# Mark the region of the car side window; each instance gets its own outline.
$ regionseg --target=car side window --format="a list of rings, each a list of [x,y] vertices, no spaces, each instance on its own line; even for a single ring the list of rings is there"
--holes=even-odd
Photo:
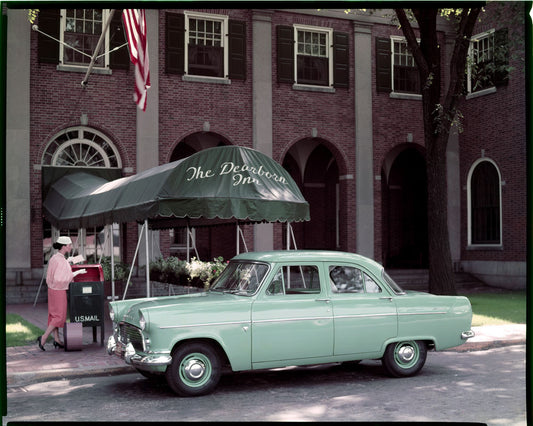
[[[333,293],[379,293],[382,291],[378,284],[367,274],[355,267],[341,265],[337,266],[333,265],[329,267],[329,273],[331,286]]]
[[[281,266],[276,272],[273,279],[267,289],[266,294],[269,295],[278,295],[283,294],[287,295],[302,294],[316,294],[320,293],[320,280],[318,267],[314,265],[292,265],[288,266]]]

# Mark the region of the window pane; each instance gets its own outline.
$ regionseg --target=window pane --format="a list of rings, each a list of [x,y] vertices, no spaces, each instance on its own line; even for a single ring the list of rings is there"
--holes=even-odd
[[[474,92],[489,88],[494,86],[494,34],[492,33],[482,38],[472,42],[472,64],[470,68],[471,82],[471,91]]]
[[[203,19],[189,18],[189,43],[187,51],[188,57],[188,73],[192,75],[198,75],[214,77],[224,77],[224,49],[222,45],[222,21]]]
[[[71,46],[77,50],[66,47],[64,49],[63,62],[66,64],[85,65],[89,64],[98,40],[102,31],[102,10],[92,9],[71,9],[66,11],[65,26],[65,32],[63,36],[63,41],[69,46]],[[97,66],[105,66],[105,57],[98,58],[95,64]]]
[[[329,266],[329,274],[332,285],[333,292],[347,292],[364,293],[364,277],[362,271],[356,268],[348,266]]]
[[[406,41],[395,40],[393,44],[394,52],[393,56],[394,60],[394,69],[393,88],[395,92],[412,93],[420,94],[419,74],[415,64],[414,59],[410,53]]]

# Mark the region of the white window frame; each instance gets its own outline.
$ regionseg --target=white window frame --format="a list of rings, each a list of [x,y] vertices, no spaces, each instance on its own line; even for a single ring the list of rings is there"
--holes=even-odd
[[[198,12],[194,12],[184,11],[185,19],[185,24],[184,69],[185,73],[182,80],[189,81],[222,81],[226,82],[229,81],[229,51],[228,53],[229,37],[228,33],[229,29],[228,25],[229,17],[226,15],[221,15]],[[191,18],[196,19],[203,19],[207,20],[218,21],[222,23],[221,34],[222,32],[221,43],[224,52],[223,57],[224,66],[223,73],[223,77],[215,77],[191,74],[189,72],[188,43],[189,45],[189,21]]]
[[[313,26],[294,24],[293,28],[294,34],[293,38],[294,40],[294,72],[293,81],[298,82],[298,63],[297,59],[298,53],[298,31],[306,31],[326,34],[326,40],[328,64],[328,85],[326,86],[306,84],[305,83],[295,83],[294,87],[312,87],[320,89],[328,88],[332,88],[334,83],[333,78],[334,69],[333,68],[333,29],[331,28]]]
[[[41,160],[41,165],[46,165],[57,166],[57,160],[62,152],[74,146],[85,146],[93,148],[93,152],[98,153],[105,166],[93,166],[89,165],[89,167],[102,168],[122,168],[121,156],[117,148],[107,136],[98,130],[84,126],[75,126],[64,129],[53,136],[44,151]],[[107,150],[111,152],[114,160],[108,155],[105,148],[99,144],[104,143],[108,145]],[[75,137],[64,139],[62,135],[71,135],[69,134],[77,135]],[[73,161],[82,159],[80,158],[72,158]],[[90,161],[93,159],[84,159]],[[88,166],[79,166],[83,168]]]
[[[390,36],[391,46],[391,86],[392,90],[391,93],[391,97],[409,99],[422,99],[422,95],[417,93],[399,92],[395,91],[394,83],[395,57],[395,42],[400,42],[408,46],[407,41],[405,37],[397,36]],[[417,42],[420,42],[420,39],[417,39]],[[414,62],[414,57],[410,54],[413,59]]]
[[[502,208],[502,181],[500,169],[494,161],[487,157],[482,157],[475,161],[470,168],[467,179],[467,224],[468,248],[476,249],[489,248],[494,248],[498,249],[503,247],[503,231]],[[490,244],[472,244],[472,201],[471,196],[472,192],[471,181],[473,173],[477,166],[483,162],[489,162],[494,166],[498,174],[499,184],[498,188],[499,192],[499,228],[500,232],[499,239],[500,243]]]
[[[470,97],[480,94],[492,93],[496,91],[494,84],[490,87],[480,90],[473,92],[472,89],[472,70],[474,42],[475,43],[485,38],[494,37],[495,29],[491,29],[489,30],[471,37],[468,54],[467,67],[467,96]],[[494,51],[492,53],[494,61]],[[493,50],[494,48],[494,43],[493,45]]]
[[[90,60],[86,65],[72,64],[67,64],[64,62],[65,50],[70,48],[64,45],[66,44],[64,40],[66,26],[66,13],[67,9],[61,9],[60,20],[60,46],[59,59],[60,63],[57,69],[66,70],[82,70],[84,71],[88,68]],[[105,35],[105,40],[102,47],[103,51],[102,55],[104,58],[104,66],[99,66],[94,64],[93,72],[96,73],[102,72],[106,73],[110,72],[109,65],[109,27]],[[102,9],[102,29],[109,18],[110,9]],[[74,2],[72,6],[76,6]]]

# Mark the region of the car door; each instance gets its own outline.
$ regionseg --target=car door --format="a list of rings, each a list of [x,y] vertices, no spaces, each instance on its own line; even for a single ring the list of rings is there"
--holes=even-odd
[[[330,301],[327,294],[327,290],[321,282],[321,268],[317,265],[281,265],[273,272],[271,281],[266,285],[264,293],[252,305],[252,362],[255,368],[261,368],[261,363],[269,363],[268,366],[280,365],[288,365],[287,360],[307,359],[331,356],[333,352],[333,319]]]
[[[330,263],[325,265],[329,276],[331,288],[331,302],[334,316],[335,340],[334,355],[359,354],[376,354],[383,348],[383,344],[387,339],[395,337],[398,331],[398,318],[396,304],[393,296],[389,294],[386,286],[368,272],[356,265]]]

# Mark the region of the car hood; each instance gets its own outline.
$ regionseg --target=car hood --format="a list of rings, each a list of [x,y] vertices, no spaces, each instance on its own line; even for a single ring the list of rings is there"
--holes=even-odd
[[[253,302],[250,297],[214,292],[204,292],[187,295],[171,296],[137,299],[114,303],[113,308],[119,310],[119,315],[116,316],[115,321],[120,322],[127,322],[138,326],[141,312],[147,322],[160,325],[170,324],[178,322],[181,324],[194,323],[198,322],[201,317],[204,321],[214,316],[221,317],[229,315],[242,318],[249,317],[249,305]]]

